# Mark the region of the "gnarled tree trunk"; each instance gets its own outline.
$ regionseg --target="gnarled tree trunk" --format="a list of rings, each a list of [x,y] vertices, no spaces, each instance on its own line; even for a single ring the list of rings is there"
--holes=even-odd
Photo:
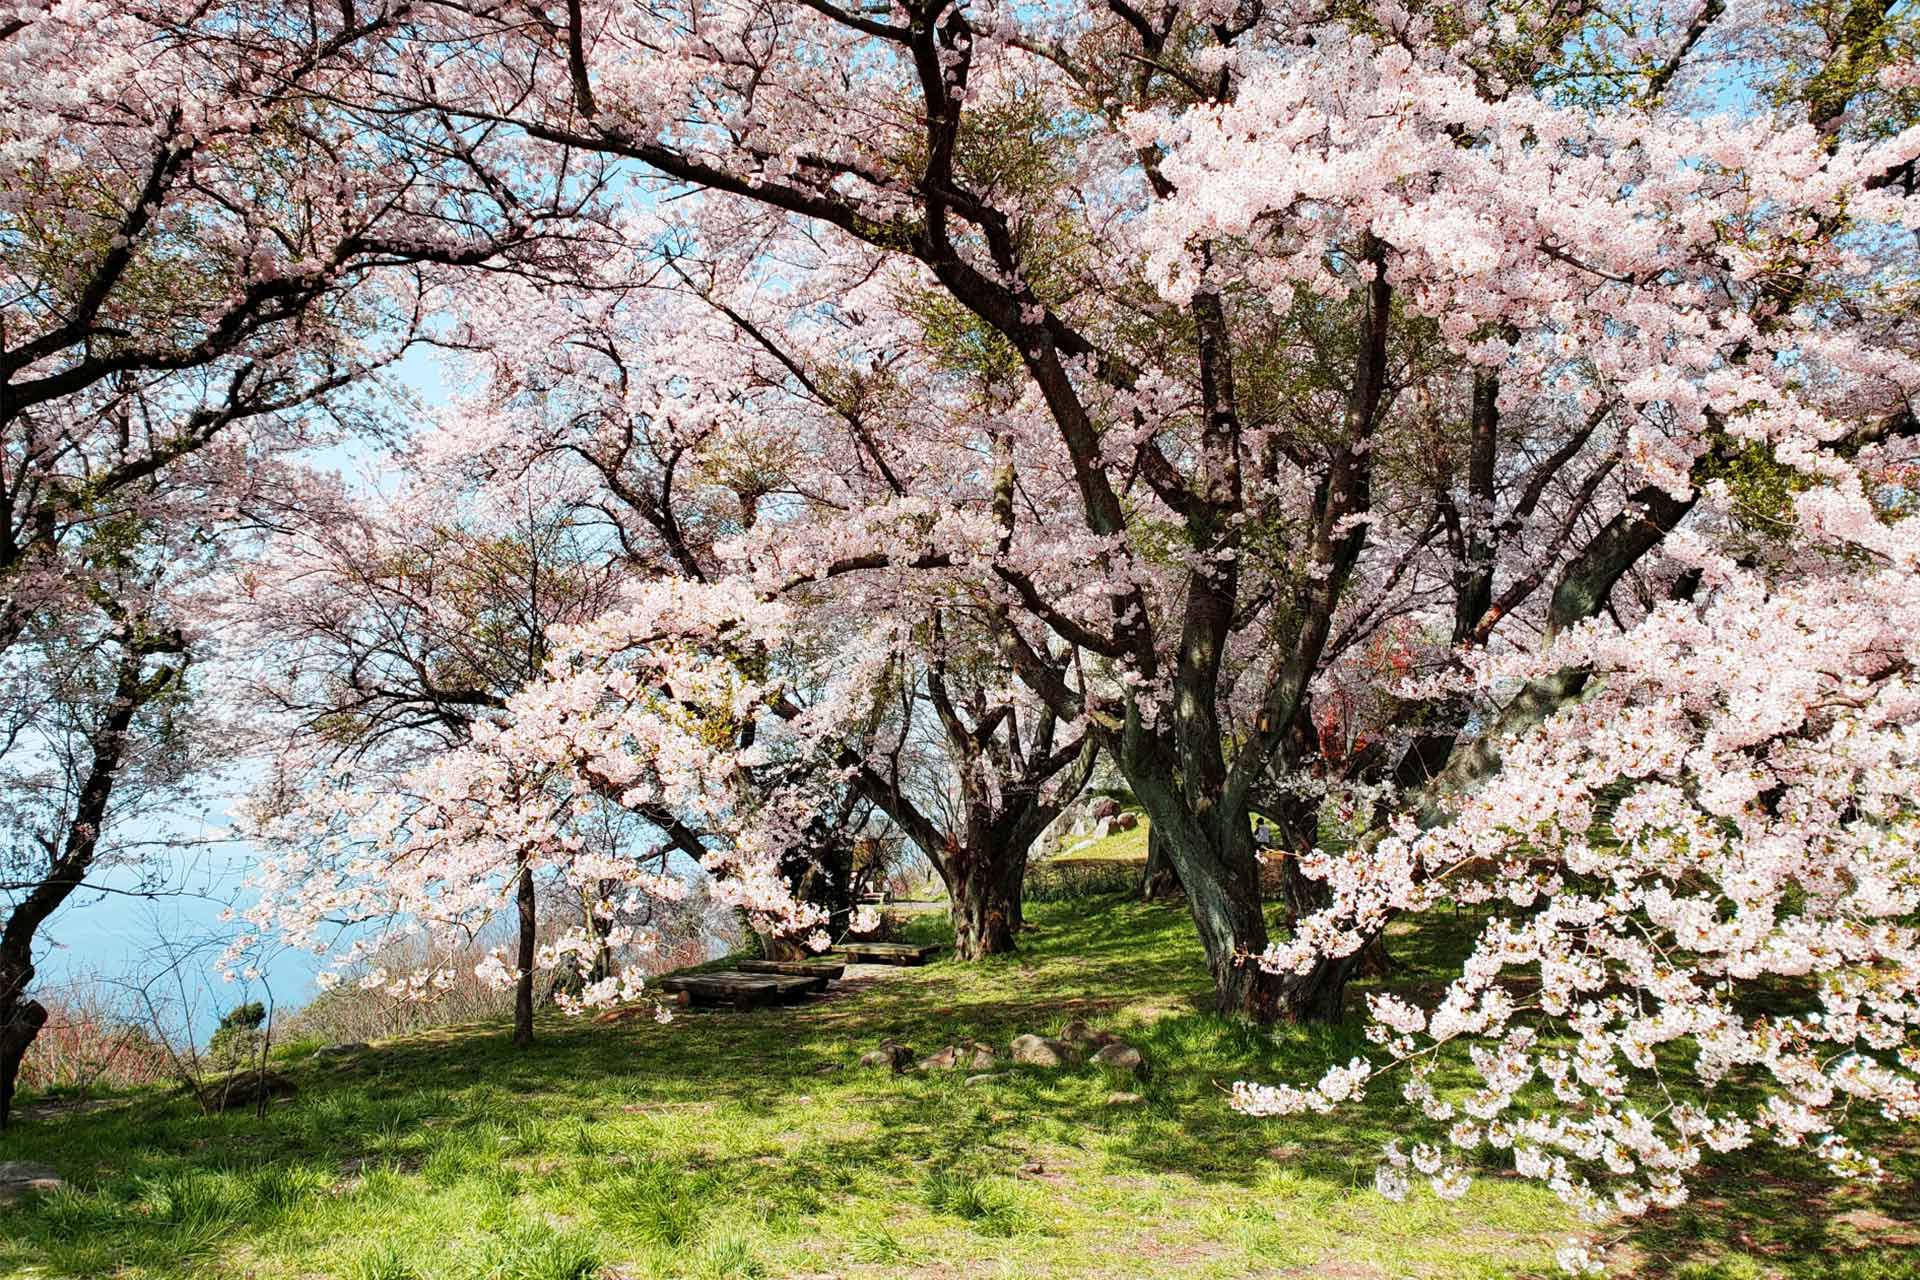
[[[980,835],[977,844],[951,847],[938,866],[948,888],[956,957],[967,960],[1014,952],[1022,919],[1022,891],[1027,858],[1027,845],[1012,846],[995,842],[993,832]]]
[[[1217,806],[1195,814],[1171,779],[1138,768],[1128,777],[1150,820],[1150,846],[1155,834],[1185,893],[1215,986],[1215,1006],[1219,1011],[1269,1023],[1287,1016],[1279,978],[1258,967],[1257,958],[1268,946],[1268,933],[1250,817],[1243,808],[1236,813],[1224,812]]]
[[[1158,826],[1148,821],[1148,855],[1141,882],[1141,897],[1143,901],[1170,899],[1181,896],[1182,888],[1178,873],[1166,848],[1166,841]]]
[[[11,994],[0,1001],[0,1131],[8,1127],[18,1075],[24,1056],[48,1018],[48,1011],[36,1000],[19,998],[18,993],[30,979],[8,973],[0,975],[0,986]]]

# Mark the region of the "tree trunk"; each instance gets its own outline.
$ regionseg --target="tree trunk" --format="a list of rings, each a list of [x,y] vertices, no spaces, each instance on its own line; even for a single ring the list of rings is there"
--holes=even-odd
[[[1026,858],[1025,846],[1017,850],[987,842],[954,851],[941,869],[948,887],[956,957],[967,961],[1015,951],[1022,918],[1021,900]]]
[[[49,1017],[46,1008],[35,1000],[18,998],[16,994],[11,994],[0,1005],[0,1132],[9,1127],[18,1074],[24,1056]],[[17,988],[10,983],[10,988],[17,992]]]
[[[1164,855],[1184,888],[1214,983],[1216,1009],[1266,1024],[1283,1017],[1279,978],[1260,969],[1254,959],[1266,949],[1268,937],[1251,827],[1244,810],[1236,818],[1213,810],[1196,816],[1169,780],[1163,778],[1131,777],[1134,793],[1148,810],[1150,853],[1156,831]]]
[[[1344,1016],[1345,985],[1356,972],[1384,976],[1389,964],[1383,936],[1376,935],[1365,947],[1351,956],[1321,960],[1305,975],[1287,974],[1281,978],[1281,996],[1288,1021],[1307,1023],[1339,1022]],[[1332,898],[1324,882],[1309,878],[1300,871],[1298,855],[1290,850],[1285,858],[1283,875],[1289,927],[1296,928],[1300,919],[1325,908]]]
[[[1366,954],[1364,949],[1353,955],[1331,959],[1321,959],[1304,975],[1287,974],[1280,977],[1280,997],[1287,1020],[1298,1023],[1338,1023],[1344,1019],[1346,986]]]
[[[1269,944],[1258,858],[1247,811],[1228,812],[1216,805],[1196,814],[1171,780],[1143,772],[1130,779],[1136,795],[1148,809],[1153,831],[1159,831],[1164,855],[1173,866],[1186,895],[1213,976],[1217,1010],[1264,1023],[1279,1021],[1308,1022],[1338,1021],[1342,1014],[1345,984],[1353,969],[1352,959],[1322,963],[1304,977],[1266,973],[1256,961]]]
[[[523,864],[518,878],[517,893],[518,923],[517,974],[512,1042],[517,1047],[529,1047],[534,1041],[534,964],[536,945],[536,900],[532,866]]]
[[[38,927],[86,880],[108,816],[109,803],[125,762],[128,735],[140,708],[167,692],[184,670],[186,665],[164,666],[150,677],[145,675],[146,658],[157,653],[179,653],[182,646],[177,634],[155,636],[120,635],[115,691],[104,718],[90,732],[91,760],[67,826],[65,841],[40,881],[12,907],[0,932],[0,1128],[6,1127],[20,1062],[47,1019],[46,1008],[24,995],[36,972],[30,956]]]
[[[1260,968],[1255,959],[1266,949],[1268,938],[1256,868],[1232,868],[1205,853],[1197,858],[1174,858],[1214,979],[1217,1010],[1267,1024],[1285,1017],[1279,978]]]
[[[1178,874],[1168,853],[1160,828],[1148,821],[1148,856],[1141,883],[1141,897],[1144,902],[1178,897],[1182,890]]]

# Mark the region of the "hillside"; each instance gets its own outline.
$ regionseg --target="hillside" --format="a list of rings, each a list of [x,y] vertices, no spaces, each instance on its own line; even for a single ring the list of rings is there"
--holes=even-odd
[[[1112,902],[1036,905],[1022,955],[975,967],[940,961],[801,1007],[745,1013],[685,1011],[671,1023],[547,1021],[536,1049],[516,1055],[499,1026],[470,1026],[383,1044],[349,1061],[289,1060],[300,1094],[267,1112],[204,1118],[186,1103],[146,1095],[110,1111],[27,1118],[5,1141],[5,1157],[53,1164],[72,1187],[0,1212],[0,1275],[28,1277],[196,1277],[271,1280],[583,1280],[587,1277],[1504,1277],[1550,1273],[1554,1248],[1582,1230],[1547,1193],[1509,1178],[1485,1177],[1457,1204],[1420,1194],[1394,1205],[1371,1191],[1373,1154],[1393,1130],[1386,1104],[1322,1118],[1254,1123],[1229,1113],[1221,1090],[1235,1078],[1295,1079],[1359,1048],[1339,1035],[1283,1029],[1270,1036],[1194,1011],[1208,988],[1183,910]],[[1766,1167],[1721,1179],[1710,1202],[1609,1240],[1618,1273],[1684,1277],[1841,1276],[1862,1280],[1920,1276],[1912,1158],[1900,1157],[1877,1194],[1833,1196],[1824,1214],[1782,1213],[1812,1193],[1790,1168]],[[1122,1033],[1145,1052],[1153,1072],[1143,1083],[1082,1069],[1013,1069],[971,1085],[962,1071],[897,1075],[855,1061],[890,1036],[926,1054],[956,1040],[1055,1031],[1077,1016]],[[1446,939],[1401,935],[1399,982],[1429,983],[1437,971],[1421,965]]]

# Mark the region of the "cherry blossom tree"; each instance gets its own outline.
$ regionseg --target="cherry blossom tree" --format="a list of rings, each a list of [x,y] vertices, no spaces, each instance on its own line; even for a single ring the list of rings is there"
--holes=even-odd
[[[1234,1103],[1254,1116],[1329,1109],[1385,1076],[1425,1118],[1411,1151],[1393,1143],[1378,1176],[1383,1192],[1406,1194],[1409,1163],[1449,1199],[1467,1187],[1466,1167],[1489,1151],[1595,1218],[1680,1204],[1707,1156],[1765,1142],[1809,1150],[1839,1176],[1879,1176],[1865,1139],[1876,1121],[1910,1122],[1920,1111],[1912,1036],[1918,1005],[1911,865],[1916,836],[1913,665],[1914,521],[1884,505],[1888,480],[1910,494],[1911,460],[1889,475],[1875,459],[1861,471],[1808,486],[1792,503],[1792,545],[1751,567],[1692,538],[1669,539],[1665,552],[1701,575],[1698,597],[1665,603],[1624,633],[1592,621],[1565,633],[1544,653],[1486,662],[1472,679],[1491,690],[1574,666],[1589,673],[1596,691],[1504,745],[1502,769],[1430,830],[1406,820],[1362,857],[1320,856],[1310,869],[1332,886],[1333,903],[1260,961],[1282,971],[1350,951],[1392,914],[1452,903],[1510,903],[1522,912],[1489,916],[1462,973],[1429,1008],[1387,995],[1371,999],[1369,1036],[1382,1047],[1307,1088],[1238,1084]],[[1465,1083],[1444,1086],[1436,1069],[1455,1060]]]
[[[255,923],[324,949],[323,924],[385,924],[336,956],[347,967],[395,928],[474,934],[511,893],[523,922],[515,964],[489,959],[483,976],[520,987],[521,1027],[530,1034],[535,942],[530,899],[539,876],[569,884],[588,900],[582,929],[562,935],[540,962],[581,956],[591,979],[569,1000],[632,997],[638,974],[614,975],[596,958],[641,940],[623,921],[649,918],[686,888],[667,863],[676,854],[719,874],[763,923],[780,918],[807,934],[826,921],[804,886],[844,852],[844,822],[819,822],[852,792],[789,782],[796,759],[754,747],[754,725],[733,712],[726,655],[710,652],[715,672],[678,686],[673,675],[695,656],[674,646],[616,674],[633,733],[607,715],[607,690],[567,676],[579,653],[556,654],[551,639],[637,607],[698,619],[718,537],[741,530],[785,477],[777,423],[762,423],[743,366],[716,379],[690,376],[704,321],[733,325],[715,309],[614,279],[598,292],[492,279],[474,283],[444,341],[471,352],[477,387],[414,445],[414,481],[376,526],[361,518],[315,525],[311,549],[282,548],[251,610],[287,676],[269,695],[299,756],[293,784],[278,783],[256,815],[276,852],[263,870]],[[770,804],[782,838],[757,841],[750,875],[726,851],[726,834]],[[441,975],[376,973],[364,980],[425,994]],[[631,327],[693,320],[679,343],[634,339]],[[352,755],[352,777],[316,777]],[[765,663],[749,643],[735,664]],[[655,372],[678,356],[679,376]],[[608,759],[608,734],[627,758]],[[579,689],[590,699],[568,722]]]
[[[368,380],[416,344],[453,267],[539,273],[592,256],[594,219],[609,165],[591,161],[533,174],[525,141],[419,121],[406,161],[343,104],[351,97],[396,9],[163,3],[25,3],[0,6],[0,635],[9,718],[29,731],[8,736],[0,764],[16,797],[66,797],[50,807],[16,804],[8,842],[16,851],[0,975],[0,1074],[9,1079],[41,1016],[29,995],[40,927],[118,846],[107,828],[128,814],[177,715],[188,666],[208,645],[204,608],[177,566],[206,567],[209,542],[299,501],[300,456],[382,423]]]
[[[1287,215],[1302,235],[1276,248],[1245,243],[1253,224],[1212,226],[1199,213],[1223,191],[1196,147],[1166,148],[1237,99],[1256,65],[1284,66],[1319,39],[1316,19],[1265,12],[979,11],[937,3],[884,19],[821,5],[740,6],[720,16],[614,5],[574,7],[545,27],[430,9],[408,28],[415,63],[440,49],[433,83],[395,71],[400,102],[481,122],[509,122],[552,144],[617,157],[703,193],[682,229],[699,246],[796,245],[797,306],[845,318],[873,348],[916,347],[933,357],[912,403],[958,426],[965,385],[991,385],[1007,437],[1043,496],[1005,537],[904,538],[929,508],[979,516],[992,499],[978,486],[879,495],[897,518],[814,527],[834,554],[810,554],[822,573],[965,570],[993,600],[1088,656],[1098,679],[1062,682],[1018,627],[1010,660],[1021,679],[1067,723],[1088,716],[1145,806],[1191,902],[1224,1006],[1266,1017],[1337,1010],[1339,982],[1281,980],[1239,961],[1266,946],[1252,806],[1328,666],[1414,600],[1433,598],[1433,499],[1457,478],[1443,458],[1419,484],[1420,453],[1472,402],[1488,422],[1501,397],[1490,380],[1469,395],[1486,340],[1446,322],[1406,277],[1445,224],[1402,225],[1374,187],[1313,191],[1327,218]],[[1473,456],[1530,460],[1524,480],[1494,466],[1509,507],[1496,518],[1537,561],[1475,618],[1497,627],[1570,566],[1626,498],[1614,423],[1554,411]],[[1542,64],[1579,29],[1579,14],[1555,16],[1551,31],[1480,40],[1490,58]],[[1635,558],[1578,574],[1608,587]],[[823,139],[817,121],[852,119],[865,127]],[[1286,261],[1319,263],[1310,279],[1284,273]],[[1546,256],[1550,270],[1577,281],[1581,267]],[[1543,509],[1542,495],[1566,492],[1571,504]],[[818,279],[843,285],[828,304]],[[1426,181],[1447,190],[1450,166]]]
[[[822,658],[862,647],[887,653],[876,696],[844,703],[842,726],[830,752],[810,765],[840,772],[848,789],[879,811],[916,847],[947,886],[956,957],[967,960],[1015,951],[1022,918],[1022,893],[1028,854],[1043,831],[1084,787],[1098,759],[1098,739],[1082,726],[1063,730],[1056,712],[1020,687],[1002,665],[992,629],[1005,619],[978,620],[951,606],[914,622],[897,620],[885,636],[871,628],[856,641],[822,646]],[[830,690],[834,684],[823,662],[767,708],[772,715],[791,720],[819,718],[831,710],[824,699],[809,696],[809,690]],[[1071,654],[1059,663],[1071,670]]]
[[[6,906],[0,929],[0,980],[11,995],[0,1005],[0,1127],[5,1127],[22,1058],[48,1018],[44,1006],[26,994],[34,973],[37,938],[50,916],[99,869],[140,864],[142,846],[121,838],[120,827],[137,814],[157,821],[186,792],[192,778],[191,755],[219,743],[219,735],[189,728],[188,644],[164,610],[147,606],[153,575],[150,564],[134,561],[99,579],[113,592],[99,619],[60,618],[57,625],[25,620],[7,653],[4,845],[0,845],[0,890]]]
[[[459,503],[459,488],[419,474],[391,497],[325,503],[275,539],[271,553],[248,575],[243,613],[248,649],[260,654],[250,685],[274,748],[274,768],[262,810],[307,787],[333,788],[335,776],[350,773],[357,788],[378,791],[432,756],[470,743],[475,725],[504,712],[508,698],[544,673],[550,628],[592,618],[610,601],[617,571],[575,527],[567,511],[540,505],[525,491],[519,508],[482,525]],[[538,919],[535,867],[528,861],[511,880],[518,920],[514,1041],[525,1046],[533,1037]],[[612,841],[595,841],[604,855]]]
[[[1084,729],[1061,736],[1057,710],[1015,689],[994,655],[962,665],[941,626],[917,688],[903,690],[900,736],[910,733],[916,710],[923,721],[928,707],[939,728],[940,746],[931,764],[942,804],[915,804],[913,789],[903,783],[900,757],[890,753],[886,773],[864,758],[855,779],[906,833],[939,874],[947,888],[957,957],[969,959],[1016,950],[1027,858],[1034,842],[1085,786],[1098,760],[1098,737]]]
[[[873,13],[808,2],[679,8],[607,2],[536,17],[420,5],[383,46],[382,95],[395,122],[452,118],[622,163],[675,208],[660,230],[677,262],[759,264],[761,311],[719,310],[847,426],[858,447],[787,496],[764,491],[729,558],[740,577],[679,601],[692,642],[734,675],[706,681],[714,695],[779,697],[751,648],[792,638],[791,601],[845,579],[845,601],[954,590],[1009,615],[1008,667],[1065,724],[1088,723],[1144,805],[1193,909],[1223,1007],[1262,1017],[1339,1015],[1345,956],[1274,968],[1245,962],[1268,948],[1254,816],[1276,796],[1304,796],[1293,829],[1317,834],[1328,794],[1359,816],[1413,804],[1434,820],[1499,766],[1499,744],[1587,692],[1590,672],[1560,668],[1525,685],[1490,718],[1470,691],[1382,708],[1367,741],[1322,729],[1384,637],[1423,671],[1458,665],[1462,651],[1527,652],[1597,616],[1624,628],[1693,586],[1655,551],[1679,527],[1708,522],[1697,494],[1750,462],[1789,467],[1808,441],[1865,443],[1910,432],[1900,312],[1871,300],[1899,259],[1912,146],[1906,48],[1871,4],[1833,25],[1812,11],[1635,10],[1623,21],[1582,6],[1280,13],[1258,5],[1012,9],[933,2]],[[671,610],[651,597],[582,635],[570,715],[591,718],[625,663],[658,665]],[[795,332],[870,361],[858,379],[832,385],[780,351]],[[1011,527],[997,521],[982,461],[997,437],[1012,452],[1023,493]],[[1090,678],[1069,681],[1032,641],[1036,626],[1084,657]],[[821,714],[794,726],[787,746],[828,745]],[[904,412],[883,432],[865,396]],[[676,698],[701,680],[678,664],[669,676]],[[712,360],[680,370],[706,385]]]

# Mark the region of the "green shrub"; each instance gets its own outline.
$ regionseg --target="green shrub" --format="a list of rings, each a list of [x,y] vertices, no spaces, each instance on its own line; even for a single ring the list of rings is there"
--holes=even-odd
[[[263,1039],[260,1030],[266,1019],[267,1013],[264,1005],[256,1001],[237,1006],[224,1015],[212,1036],[207,1049],[214,1064],[224,1069],[235,1067],[252,1060],[258,1056]]]
[[[1117,860],[1094,860],[1076,861],[1062,859],[1029,865],[1024,882],[1023,897],[1028,902],[1074,902],[1138,894],[1143,866],[1136,862]]]

